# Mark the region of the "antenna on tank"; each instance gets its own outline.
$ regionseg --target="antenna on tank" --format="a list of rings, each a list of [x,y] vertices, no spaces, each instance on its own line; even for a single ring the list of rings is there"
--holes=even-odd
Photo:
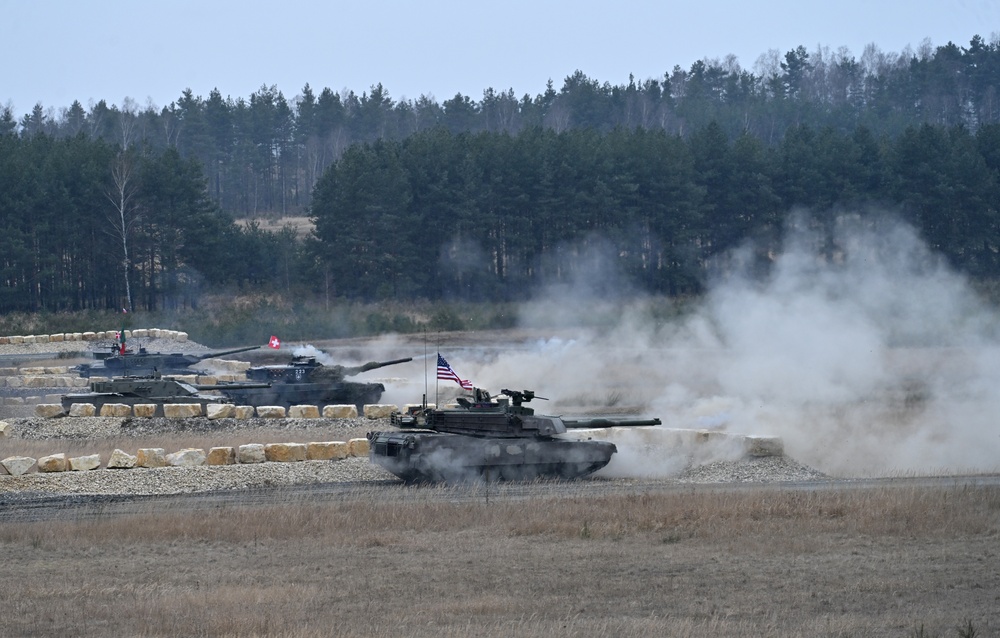
[[[427,376],[427,363],[428,359],[427,342],[427,335],[426,326],[423,327],[424,357],[424,386],[425,384],[421,409],[426,410],[427,406],[428,385]]]

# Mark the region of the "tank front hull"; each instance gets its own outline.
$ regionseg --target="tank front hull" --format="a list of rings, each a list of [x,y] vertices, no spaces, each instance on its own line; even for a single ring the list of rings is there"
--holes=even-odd
[[[370,437],[370,461],[409,483],[456,483],[485,480],[526,481],[540,478],[575,479],[589,475],[605,466],[617,450],[613,443],[602,441],[574,441],[544,438],[480,438],[453,434],[405,432],[371,432]]]

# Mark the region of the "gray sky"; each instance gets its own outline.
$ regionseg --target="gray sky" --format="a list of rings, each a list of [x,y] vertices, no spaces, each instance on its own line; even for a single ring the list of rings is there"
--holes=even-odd
[[[546,0],[380,0],[350,1],[174,0],[156,3],[133,0],[0,0],[0,106],[11,106],[19,118],[39,102],[46,108],[64,109],[77,99],[86,107],[99,98],[120,106],[127,96],[140,105],[168,106],[186,87],[204,98],[215,87],[226,97],[247,98],[263,85],[275,85],[290,100],[309,82],[317,94],[324,87],[361,94],[380,81],[394,100],[431,96],[439,103],[459,93],[480,101],[484,89],[513,90],[516,96],[541,94],[550,78],[558,91],[566,77],[579,69],[592,79],[617,85],[627,83],[630,72],[639,80],[661,77],[677,64],[687,70],[695,60],[736,55],[743,68],[752,70],[759,56],[773,49],[782,54],[802,44],[812,53],[820,44],[833,52],[845,45],[857,59],[870,42],[886,52],[897,53],[909,46],[916,50],[927,37],[935,47],[951,41],[964,47],[976,33],[989,41],[1000,29],[1000,3],[996,0],[831,0],[819,3],[796,0],[687,0],[550,1]]]

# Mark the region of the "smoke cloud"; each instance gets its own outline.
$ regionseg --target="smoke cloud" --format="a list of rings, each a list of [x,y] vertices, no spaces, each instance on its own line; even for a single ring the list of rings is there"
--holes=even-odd
[[[752,246],[729,257],[730,271],[713,283],[702,304],[677,317],[664,320],[661,306],[646,299],[627,303],[599,297],[593,291],[619,286],[622,274],[605,269],[610,261],[598,253],[579,298],[564,283],[544,292],[522,310],[522,339],[504,349],[471,348],[447,354],[457,373],[496,393],[500,388],[533,389],[550,400],[532,403],[539,413],[558,414],[590,411],[632,413],[661,417],[665,427],[714,429],[733,433],[782,436],[788,456],[833,475],[867,476],[997,470],[1000,465],[1000,392],[1000,351],[995,310],[980,301],[967,282],[924,244],[910,226],[885,218],[876,221],[856,215],[842,216],[828,229],[803,216],[791,220],[784,247],[764,276],[751,269]]]

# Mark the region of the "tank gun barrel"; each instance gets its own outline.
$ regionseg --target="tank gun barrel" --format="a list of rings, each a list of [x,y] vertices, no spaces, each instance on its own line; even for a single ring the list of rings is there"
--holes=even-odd
[[[659,418],[642,419],[638,418],[605,418],[582,419],[563,419],[563,423],[567,429],[581,429],[622,427],[645,426],[655,426],[663,424]]]
[[[215,384],[189,384],[195,389],[199,391],[205,391],[216,390],[221,391],[228,390],[259,389],[270,388],[272,384],[264,382],[222,382]]]
[[[211,358],[215,358],[258,349],[262,346],[250,346],[223,351],[213,352],[197,355],[196,356],[199,361]]]
[[[344,374],[349,376],[392,365],[412,361],[412,357],[408,357],[387,361],[372,361],[359,366],[343,368]]]

